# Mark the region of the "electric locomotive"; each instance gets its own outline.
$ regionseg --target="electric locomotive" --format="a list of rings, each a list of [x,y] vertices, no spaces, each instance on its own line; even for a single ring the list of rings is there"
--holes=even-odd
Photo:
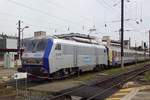
[[[52,77],[53,76],[61,76],[66,75],[72,73],[88,71],[93,70],[97,70],[101,68],[103,66],[107,66],[108,64],[108,51],[106,47],[102,45],[98,44],[95,44],[83,43],[70,40],[66,40],[49,37],[40,37],[42,38],[37,38],[29,39],[25,45],[25,51],[22,56],[22,68],[20,68],[20,71],[26,71],[31,74],[33,75],[40,76]]]
[[[101,44],[89,43],[77,42],[77,41],[61,39],[54,37],[40,37],[36,38],[31,38],[27,40],[24,44],[25,50],[22,56],[22,67],[17,70],[25,73],[26,71],[30,74],[36,76],[44,77],[48,78],[55,77],[59,77],[67,75],[74,73],[85,72],[83,71],[99,70],[103,68],[108,68],[111,66],[117,66],[121,64],[121,55],[120,48],[118,47],[108,47]],[[137,51],[128,49],[124,49],[124,62],[125,64],[132,63],[139,61],[144,61],[145,59],[149,59],[148,54],[148,53],[141,51]]]

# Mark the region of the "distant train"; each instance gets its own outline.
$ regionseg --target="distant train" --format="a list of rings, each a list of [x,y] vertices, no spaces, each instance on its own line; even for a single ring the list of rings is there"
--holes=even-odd
[[[67,40],[49,37],[39,37],[41,38],[36,38],[28,39],[28,41],[24,44],[26,48],[25,47],[25,51],[22,56],[22,67],[17,70],[23,72],[27,71],[31,74],[33,75],[50,77],[67,75],[74,72],[81,72],[93,70],[98,70],[102,68],[108,68],[111,66],[115,66],[120,64],[120,48],[115,47],[109,48],[108,47],[101,44],[83,43],[70,40]],[[144,61],[142,60],[148,59],[148,54],[143,52],[132,50],[125,49],[124,52],[124,62],[125,64],[130,63],[132,63],[136,61]]]

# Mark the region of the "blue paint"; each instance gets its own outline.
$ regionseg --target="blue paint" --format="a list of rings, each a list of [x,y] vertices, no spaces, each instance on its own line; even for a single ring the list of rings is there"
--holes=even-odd
[[[44,69],[46,69],[49,74],[50,65],[49,67],[49,56],[53,45],[53,41],[50,39],[49,38],[47,45],[47,47],[46,47],[43,59],[44,65],[43,64]]]
[[[91,57],[84,57],[84,63],[89,64],[90,64],[92,60]]]

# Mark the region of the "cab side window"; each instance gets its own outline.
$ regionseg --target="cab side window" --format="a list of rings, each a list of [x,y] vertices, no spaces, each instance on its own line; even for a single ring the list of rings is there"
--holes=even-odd
[[[55,50],[61,50],[61,44],[56,44]]]

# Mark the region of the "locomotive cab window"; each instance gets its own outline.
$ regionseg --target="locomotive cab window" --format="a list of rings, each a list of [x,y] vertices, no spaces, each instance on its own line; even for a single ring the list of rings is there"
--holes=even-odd
[[[39,40],[36,46],[36,51],[44,51],[46,48],[48,40],[47,40],[41,39],[43,40]]]
[[[55,50],[61,50],[61,44],[56,44]]]

